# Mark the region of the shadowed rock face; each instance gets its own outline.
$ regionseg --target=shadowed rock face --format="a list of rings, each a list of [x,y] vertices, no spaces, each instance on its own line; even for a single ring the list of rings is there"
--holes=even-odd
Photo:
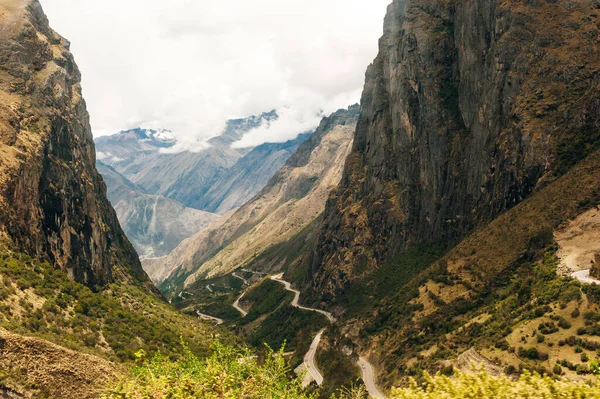
[[[595,278],[600,278],[600,253],[599,253],[595,255],[595,257],[594,262],[591,269],[590,275]]]
[[[47,260],[68,273],[71,277],[92,287],[105,284],[120,278],[150,282],[141,267],[137,254],[121,230],[114,211],[107,200],[105,184],[95,168],[95,151],[86,107],[81,95],[80,74],[68,49],[69,43],[49,28],[47,20],[38,1],[7,1],[0,3],[0,231],[3,243],[41,259]]]
[[[388,8],[379,54],[367,71],[353,151],[347,161],[342,182],[329,198],[320,237],[312,263],[313,289],[320,293],[338,294],[355,278],[378,267],[385,260],[412,244],[459,240],[479,225],[488,221],[519,203],[537,188],[563,173],[598,146],[600,113],[599,89],[598,2],[578,0],[568,2],[471,0],[458,2],[442,0],[395,0]]]

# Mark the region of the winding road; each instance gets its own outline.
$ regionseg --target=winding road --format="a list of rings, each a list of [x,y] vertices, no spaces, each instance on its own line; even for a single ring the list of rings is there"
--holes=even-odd
[[[196,311],[196,313],[200,319],[205,320],[213,321],[216,322],[217,325],[220,325],[224,323],[224,320],[219,318],[201,313],[198,311]]]
[[[299,372],[306,370],[306,374],[303,383],[304,387],[308,386],[314,380],[319,386],[323,384],[324,378],[319,370],[315,361],[316,353],[325,329],[321,329],[313,340],[308,351],[305,355],[302,365],[295,370]],[[369,394],[372,398],[379,399],[387,399],[379,390],[376,384],[374,367],[363,357],[360,357],[358,363],[362,373],[362,378]],[[331,313],[323,310],[313,308],[305,307],[299,304],[300,296],[300,291],[293,289],[290,282],[283,280],[283,273],[275,276],[270,276],[271,280],[275,281],[283,285],[287,291],[291,292],[295,295],[290,305],[302,310],[320,313],[326,317],[331,324],[335,323],[336,319]],[[239,307],[239,301],[244,297],[245,291],[232,306],[244,316],[248,313]],[[234,273],[233,276],[244,281],[247,285],[247,281]],[[242,271],[258,274],[262,274],[246,270]]]
[[[286,281],[282,280],[283,274],[278,275],[269,277],[273,280],[280,283],[284,285],[285,289],[290,292],[294,293],[294,298],[292,301],[291,306],[295,307],[299,309],[319,313],[327,317],[330,323],[335,323],[336,319],[331,313],[318,309],[310,308],[299,305],[300,291],[291,288],[291,283]]]
[[[387,399],[379,390],[376,384],[375,380],[375,376],[374,367],[368,362],[366,358],[360,357],[358,361],[358,364],[361,369],[362,377],[364,383],[371,398],[380,399]]]
[[[243,298],[246,293],[246,291],[244,291],[241,295],[232,305],[242,316],[243,317],[245,317],[248,313],[248,312],[241,308],[239,305],[240,300]]]
[[[584,270],[576,272],[575,272],[571,274],[571,277],[578,280],[582,283],[587,284],[596,284],[600,285],[600,280],[595,279],[590,277],[590,271],[592,270]]]

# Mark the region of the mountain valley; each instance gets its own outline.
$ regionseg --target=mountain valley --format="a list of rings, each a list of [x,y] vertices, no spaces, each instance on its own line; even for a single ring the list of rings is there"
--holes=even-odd
[[[283,117],[276,110],[227,122],[223,131],[191,150],[171,131],[137,128],[94,139],[81,84],[81,74],[70,51],[70,43],[51,29],[39,0],[0,0],[0,398],[268,398],[392,399],[491,398],[599,398],[600,394],[600,1],[390,0],[376,58],[367,68],[361,101],[323,117],[314,131],[299,131],[295,139],[242,148],[237,143],[260,128],[267,128]]]

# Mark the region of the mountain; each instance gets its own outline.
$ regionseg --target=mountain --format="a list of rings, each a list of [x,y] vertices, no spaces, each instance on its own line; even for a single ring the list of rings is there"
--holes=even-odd
[[[189,207],[194,207],[194,203],[210,186],[212,182],[221,172],[231,167],[242,155],[239,151],[226,145],[218,146],[211,146],[204,150],[196,152],[187,151],[172,153],[162,152],[169,144],[155,140],[149,140],[145,138],[153,133],[140,129],[125,131],[112,136],[107,136],[96,139],[96,145],[99,153],[103,154],[102,162],[112,167],[118,172],[150,194],[154,194],[173,199]]]
[[[185,239],[197,233],[218,219],[218,215],[186,207],[175,201],[161,196],[148,194],[142,189],[131,182],[111,167],[98,161],[97,168],[102,175],[108,188],[107,195],[127,236],[137,251],[141,258],[164,256],[170,252]]]
[[[138,256],[119,225],[116,214],[106,196],[106,187],[95,166],[96,158],[87,110],[81,93],[80,74],[69,50],[69,43],[52,30],[38,0],[2,0],[0,7],[0,396],[14,398],[46,397],[59,398],[96,398],[116,374],[125,372],[121,363],[131,363],[142,350],[152,355],[158,351],[174,356],[181,341],[189,342],[191,352],[205,355],[218,330],[193,318],[177,312],[165,302],[142,269]],[[218,333],[224,342],[233,342],[225,330]]]
[[[220,135],[209,139],[205,148],[194,151],[176,151],[176,141],[169,132],[140,129],[124,131],[114,135],[96,138],[96,144],[100,160],[150,194],[158,195],[175,200],[184,206],[209,212],[223,214],[241,205],[260,190],[309,134],[300,134],[296,139],[283,143],[266,143],[255,148],[233,148],[232,144],[240,139],[251,130],[274,121],[279,117],[274,110],[260,115],[228,121],[224,130]]]
[[[7,15],[16,18],[1,31],[2,102],[0,106],[1,139],[0,144],[0,236],[4,245],[50,262],[78,281],[92,287],[130,278],[146,284],[149,280],[142,269],[136,253],[120,227],[115,213],[106,197],[106,189],[100,174],[96,171],[94,145],[84,101],[81,96],[80,74],[68,50],[69,44],[48,27],[47,21],[38,2],[7,2],[4,6]],[[112,267],[118,263],[124,266],[118,270]]]
[[[600,203],[600,52],[597,41],[599,19],[598,2],[438,1],[394,0],[385,16],[384,33],[379,43],[379,54],[367,70],[361,108],[350,158],[346,162],[341,183],[329,197],[307,275],[299,279],[315,304],[335,310],[348,324],[345,335],[359,342],[363,351],[381,368],[381,381],[389,385],[421,370],[437,371],[473,347],[484,353],[483,358],[496,359],[499,368],[548,370],[568,356],[566,344],[540,327],[537,343],[526,337],[538,327],[560,321],[562,336],[576,335],[579,310],[596,314],[599,306],[592,288],[557,274],[557,266],[565,261],[558,255],[554,235],[572,220]],[[571,374],[576,365],[557,367]]]
[[[359,107],[355,105],[346,110],[340,110],[323,120],[315,132],[296,151],[258,194],[235,212],[226,216],[215,225],[185,241],[165,258],[144,260],[144,266],[156,283],[162,283],[163,287],[189,285],[202,278],[225,274],[250,263],[256,257],[273,247],[292,238],[319,217],[323,210],[329,191],[338,184],[343,164],[350,148]]]
[[[212,183],[210,188],[202,197],[197,205],[200,209],[219,214],[223,214],[244,204],[266,185],[271,177],[284,165],[287,160],[310,135],[309,133],[299,135],[296,139],[281,143],[265,143],[254,148],[247,154],[238,160],[233,166],[222,173]]]

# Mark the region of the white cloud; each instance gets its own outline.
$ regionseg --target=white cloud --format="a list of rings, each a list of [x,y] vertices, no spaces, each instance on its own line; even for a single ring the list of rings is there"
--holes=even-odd
[[[95,136],[135,127],[172,129],[183,146],[191,148],[220,132],[226,120],[276,109],[283,115],[279,122],[253,132],[246,143],[259,144],[263,141],[284,141],[308,127],[315,128],[321,112],[330,112],[358,101],[366,68],[375,56],[386,7],[390,0],[284,0],[41,0],[52,26],[73,43],[71,49],[83,74],[83,87]]]

